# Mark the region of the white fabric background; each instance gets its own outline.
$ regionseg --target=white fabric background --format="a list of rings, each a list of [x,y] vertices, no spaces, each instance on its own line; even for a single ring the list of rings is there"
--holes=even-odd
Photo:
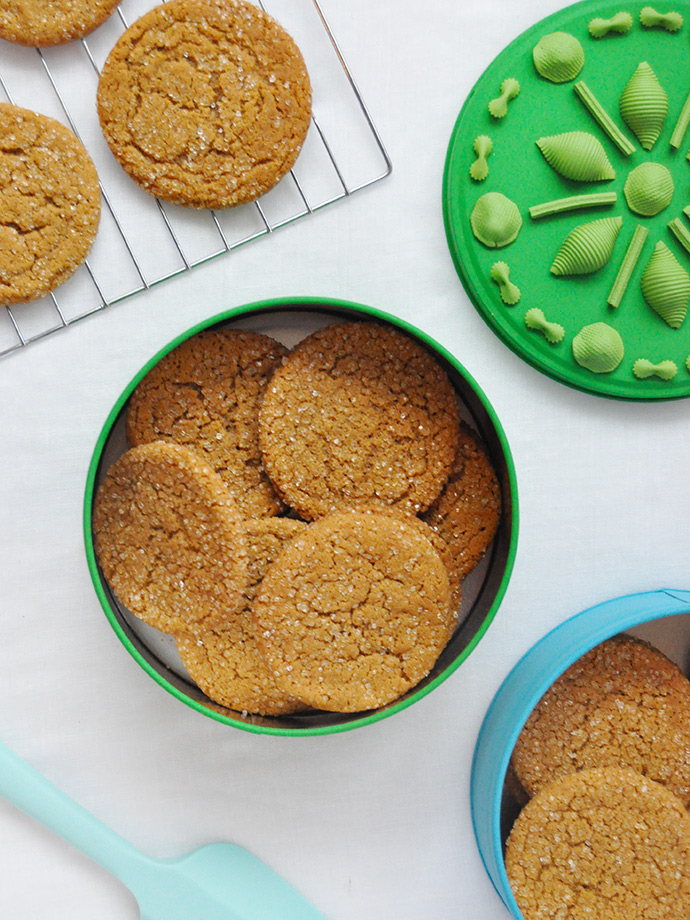
[[[618,594],[662,587],[689,587],[690,481],[688,474],[688,403],[629,404],[590,397],[559,385],[525,365],[495,338],[465,296],[447,251],[441,215],[441,178],[446,147],[458,110],[474,82],[499,51],[523,29],[558,7],[557,0],[425,0],[321,0],[394,163],[393,176],[365,192],[96,316],[0,362],[0,671],[3,675],[0,738],[71,796],[140,848],[158,856],[175,855],[204,842],[226,838],[248,847],[298,887],[331,920],[452,920],[461,916],[500,920],[508,916],[481,867],[470,823],[468,790],[472,749],[486,708],[508,670],[535,640],[571,614]],[[346,298],[376,306],[413,322],[447,346],[476,378],[504,423],[519,479],[521,527],[514,575],[495,621],[474,653],[447,682],[411,709],[363,730],[299,741],[249,735],[202,717],[161,690],[121,648],[98,605],[84,559],[80,520],[84,482],[93,445],[108,412],[127,381],[165,343],[197,321],[234,305],[274,296],[309,294]],[[133,920],[139,915],[134,901],[118,882],[14,808],[0,800],[0,916],[60,920]]]

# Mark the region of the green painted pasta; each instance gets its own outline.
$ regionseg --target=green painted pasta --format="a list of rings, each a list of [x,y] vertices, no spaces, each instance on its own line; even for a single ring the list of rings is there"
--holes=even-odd
[[[532,219],[539,219],[575,210],[586,209],[614,205],[617,200],[617,194],[613,192],[605,192],[603,193],[593,193],[563,198],[529,207],[529,212]]]
[[[689,218],[690,218],[690,205],[683,208],[683,213]]]
[[[605,37],[611,34],[625,34],[632,28],[633,22],[632,16],[627,12],[620,12],[607,19],[597,17],[591,20],[588,27],[589,33],[593,38],[597,39]]]
[[[652,377],[657,377],[662,380],[667,381],[671,380],[676,376],[678,369],[676,364],[670,360],[666,360],[656,363],[651,362],[647,359],[637,359],[633,365],[633,374],[639,379],[646,379]]]
[[[490,101],[488,107],[490,115],[497,119],[502,119],[508,113],[508,103],[514,99],[519,95],[521,87],[519,82],[513,78],[508,78],[501,83],[501,95],[495,99]]]
[[[583,131],[574,131],[538,139],[536,143],[549,165],[563,177],[581,182],[606,181],[615,178],[615,172],[600,141],[591,134]]]
[[[596,220],[576,227],[567,235],[556,256],[550,270],[555,276],[565,276],[590,274],[600,269],[610,260],[622,222],[622,217],[612,217]]]
[[[620,267],[607,301],[608,305],[614,309],[618,308],[627,289],[633,272],[638,262],[643,248],[648,236],[648,229],[639,224],[636,228]]]
[[[585,53],[578,39],[566,32],[557,31],[543,36],[533,50],[533,59],[536,70],[544,78],[554,83],[563,83],[574,79],[580,72],[585,62]]]
[[[690,94],[689,94],[680,113],[670,140],[670,147],[677,150],[682,144],[688,128],[690,124]]]
[[[477,158],[472,164],[470,168],[470,175],[472,179],[478,182],[484,181],[487,177],[489,173],[489,169],[487,160],[493,149],[493,143],[490,137],[484,135],[480,135],[474,139],[473,148],[475,154]]]
[[[498,286],[501,299],[506,305],[512,306],[518,303],[521,298],[521,293],[519,289],[510,279],[510,268],[505,262],[500,261],[493,264],[490,271],[490,277]]]
[[[682,221],[678,218],[675,218],[667,224],[669,229],[677,240],[690,255],[690,232]]]
[[[671,202],[674,191],[674,183],[671,174],[667,168],[660,163],[646,162],[641,164],[631,171],[626,180],[624,187],[624,194],[629,208],[636,214],[647,217],[655,216],[667,207]]]
[[[682,324],[687,313],[690,296],[690,278],[668,247],[660,240],[656,245],[652,256],[641,278],[642,293],[646,302],[671,328],[678,329]]]
[[[686,360],[685,364],[686,368],[687,371],[690,372],[690,355]]]
[[[525,316],[525,323],[527,328],[541,333],[550,344],[558,344],[563,340],[565,333],[563,326],[547,320],[542,310],[536,307],[528,310]]]
[[[589,113],[623,154],[628,157],[635,151],[636,147],[618,127],[584,81],[580,81],[572,87]]]
[[[651,67],[647,62],[642,62],[638,66],[621,94],[619,105],[622,118],[638,139],[645,150],[650,150],[658,139],[664,124],[668,109],[668,97]]]
[[[681,14],[677,12],[660,13],[650,6],[642,8],[640,15],[640,21],[643,27],[648,28],[660,28],[670,32],[677,32],[683,26],[683,18]]]
[[[619,366],[624,356],[624,345],[619,333],[606,323],[599,322],[584,327],[574,338],[572,344],[573,357],[578,364],[593,373],[599,374],[612,372]]]
[[[522,219],[516,204],[499,192],[489,192],[479,198],[476,202],[470,217],[471,226],[475,237],[486,246],[490,248],[500,248],[506,246],[515,240],[522,226]]]

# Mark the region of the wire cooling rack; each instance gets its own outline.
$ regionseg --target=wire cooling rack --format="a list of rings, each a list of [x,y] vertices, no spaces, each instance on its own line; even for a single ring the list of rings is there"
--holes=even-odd
[[[48,296],[29,304],[0,307],[0,357],[6,356],[103,309],[323,208],[387,177],[392,163],[318,0],[258,0],[258,4],[282,23],[296,41],[305,58],[312,84],[313,114],[307,138],[293,170],[277,186],[256,202],[221,211],[189,209],[161,202],[139,188],[116,163],[100,131],[95,102],[99,72],[111,48],[130,23],[157,4],[155,0],[124,0],[108,21],[84,39],[53,48],[30,49],[0,40],[0,99],[57,118],[73,130],[88,149],[99,173],[103,206],[98,235],[86,262],[70,279]]]

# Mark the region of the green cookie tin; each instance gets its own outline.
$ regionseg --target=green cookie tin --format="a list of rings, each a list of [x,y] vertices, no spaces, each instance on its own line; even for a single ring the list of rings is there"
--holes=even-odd
[[[212,719],[250,732],[286,736],[319,735],[339,732],[373,723],[402,710],[428,694],[454,672],[477,645],[491,623],[507,587],[515,557],[518,529],[517,481],[509,446],[495,411],[475,381],[448,350],[408,323],[368,306],[327,298],[304,297],[268,300],[236,307],[206,320],[183,333],[158,352],[126,386],[106,420],[96,443],[87,477],[83,515],[86,555],[91,578],[101,605],[118,639],[149,676],[177,699]],[[361,713],[339,714],[313,711],[278,717],[263,717],[235,712],[211,702],[188,677],[174,652],[174,640],[135,619],[121,604],[105,580],[95,555],[92,526],[93,500],[101,478],[112,463],[126,450],[125,421],[129,399],[137,384],[164,355],[189,338],[210,328],[243,328],[270,335],[290,347],[324,324],[355,319],[389,324],[417,339],[443,365],[456,391],[461,416],[477,430],[486,445],[502,490],[502,515],[497,534],[478,567],[465,579],[458,627],[430,674],[407,694],[384,708]]]

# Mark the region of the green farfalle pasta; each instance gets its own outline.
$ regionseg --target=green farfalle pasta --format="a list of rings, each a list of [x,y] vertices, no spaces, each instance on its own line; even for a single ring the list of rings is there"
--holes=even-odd
[[[632,28],[633,22],[632,17],[629,12],[622,11],[607,19],[598,17],[590,21],[588,28],[590,34],[593,38],[597,39],[605,37],[611,34],[626,34]]]
[[[541,138],[535,142],[551,167],[562,176],[568,179],[584,182],[606,181],[615,178],[615,172],[600,141],[592,134],[582,131],[574,131]]]
[[[668,109],[668,97],[652,68],[647,62],[641,62],[638,66],[622,92],[619,104],[621,116],[636,136],[645,150],[651,150],[659,136],[665,121]]]
[[[676,376],[678,369],[676,363],[670,360],[666,360],[656,363],[654,363],[647,359],[642,358],[636,360],[633,365],[633,374],[639,379],[646,379],[652,377],[657,377],[662,380],[671,380]]]
[[[557,323],[549,321],[542,310],[536,306],[527,311],[525,318],[525,324],[528,329],[538,332],[552,345],[559,344],[563,339],[565,335],[565,330],[563,326]]]
[[[610,373],[618,367],[623,359],[625,351],[623,342],[620,335],[614,328],[603,322],[597,322],[583,328],[574,338],[572,344],[573,357],[578,364],[593,373]]]
[[[490,101],[488,105],[488,109],[490,114],[493,118],[500,119],[504,118],[508,111],[508,104],[519,95],[521,88],[520,83],[514,78],[509,77],[502,82],[500,96]]]
[[[656,245],[651,258],[641,277],[642,292],[646,302],[671,328],[678,329],[682,324],[687,313],[690,296],[690,277],[667,246],[660,240]]]
[[[550,270],[555,276],[565,276],[590,274],[600,269],[610,260],[622,223],[622,218],[619,216],[600,219],[583,224],[575,228],[567,235],[554,260]]]
[[[501,299],[507,306],[514,306],[521,300],[521,293],[519,289],[510,279],[510,269],[506,262],[500,261],[493,264],[490,270],[490,276],[492,281],[498,286]]]
[[[556,31],[542,37],[533,50],[533,59],[536,70],[545,79],[558,84],[570,81],[577,77],[585,63],[585,53],[578,39],[566,32]]]
[[[657,215],[669,205],[672,199],[674,191],[674,182],[670,172],[665,166],[659,163],[646,162],[639,165],[629,173],[624,186],[624,194],[629,208],[638,215],[649,217]]]
[[[522,226],[522,219],[516,204],[500,192],[490,192],[481,196],[476,202],[470,217],[471,228],[475,237],[488,248],[500,248],[506,246],[515,240]]]
[[[470,175],[473,180],[477,182],[482,182],[489,176],[488,158],[493,150],[493,142],[491,138],[486,135],[478,135],[473,142],[473,150],[476,156],[476,160],[472,164],[470,168]]]
[[[663,13],[656,10],[650,6],[642,7],[640,14],[640,19],[641,25],[645,28],[659,28],[671,32],[675,32],[679,31],[683,24],[683,18],[681,14],[675,11]]]

